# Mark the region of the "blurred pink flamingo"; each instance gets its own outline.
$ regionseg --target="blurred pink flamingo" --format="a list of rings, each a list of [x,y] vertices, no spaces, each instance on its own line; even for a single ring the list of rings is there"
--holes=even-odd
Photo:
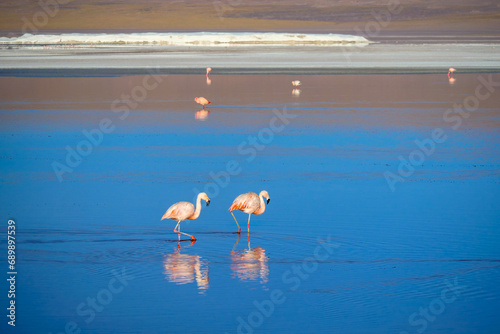
[[[206,68],[206,81],[207,85],[211,85],[212,82],[210,76],[209,76],[212,69],[213,68],[210,67]]]
[[[203,110],[205,107],[205,105],[212,103],[211,102],[205,98],[203,97],[195,97],[194,101],[199,104],[203,106]]]
[[[450,79],[452,78],[453,74],[454,71],[455,73],[456,69],[454,68],[449,68],[448,77]]]

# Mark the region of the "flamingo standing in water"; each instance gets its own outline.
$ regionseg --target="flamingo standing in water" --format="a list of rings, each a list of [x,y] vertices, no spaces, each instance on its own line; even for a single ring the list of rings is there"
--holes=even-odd
[[[210,76],[209,76],[212,69],[211,67],[207,67],[206,70],[206,81],[207,85],[211,85],[212,81],[211,82]]]
[[[300,87],[301,83],[299,80],[294,80],[293,82],[292,80],[292,85],[295,87]]]
[[[192,241],[196,241],[195,237],[186,233],[180,232],[180,222],[187,219],[194,220],[198,218],[200,214],[201,210],[201,199],[206,200],[206,206],[210,205],[210,200],[206,193],[203,192],[198,194],[196,204],[196,209],[192,203],[184,201],[178,202],[169,207],[165,214],[163,216],[161,220],[169,218],[173,220],[178,221],[174,229],[174,233],[178,233],[179,239],[180,242],[180,234],[186,235],[190,237]],[[179,230],[176,229],[179,227]]]
[[[266,203],[263,198],[264,196],[267,200],[268,205],[270,201],[269,193],[263,189],[258,196],[255,192],[249,192],[239,195],[233,202],[229,209],[239,229],[238,233],[240,233],[241,229],[232,211],[237,209],[246,213],[249,214],[248,222],[247,227],[249,233],[250,224],[250,220],[251,214],[259,215],[265,212],[266,207]]]
[[[454,68],[449,68],[448,77],[450,79],[452,78],[453,74],[454,71],[455,73],[456,69]]]
[[[205,107],[205,105],[212,103],[205,98],[203,97],[195,97],[194,101],[199,104],[203,106],[203,110]]]

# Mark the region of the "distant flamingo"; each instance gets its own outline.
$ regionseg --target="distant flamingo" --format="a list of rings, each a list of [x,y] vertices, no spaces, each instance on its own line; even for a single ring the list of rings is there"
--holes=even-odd
[[[239,229],[238,233],[240,233],[241,229],[232,211],[237,209],[246,213],[249,214],[248,223],[247,227],[249,233],[250,223],[250,218],[252,213],[256,215],[259,215],[265,212],[266,206],[263,197],[267,198],[267,205],[270,201],[269,193],[263,189],[258,196],[255,192],[249,192],[239,195],[233,202],[229,209]]]
[[[206,81],[207,85],[211,85],[212,81],[211,82],[210,76],[209,76],[212,69],[213,68],[209,67],[207,68],[206,69]]]
[[[454,68],[449,68],[448,77],[450,79],[452,78],[453,74],[454,71],[455,73],[456,69]]]
[[[298,80],[294,80],[293,82],[292,80],[292,85],[295,87],[299,87],[301,84],[302,83]]]
[[[207,207],[210,203],[210,200],[206,193],[203,192],[198,194],[197,198],[196,207],[196,211],[193,203],[183,201],[176,203],[169,207],[169,208],[163,216],[161,220],[166,219],[170,219],[178,221],[174,229],[174,233],[178,233],[179,239],[180,241],[180,234],[186,235],[190,237],[192,241],[196,241],[195,237],[186,233],[180,232],[180,222],[187,219],[194,220],[198,218],[200,214],[201,210],[201,199],[205,200]],[[179,230],[176,228],[179,227]]]
[[[197,97],[193,100],[197,103],[203,106],[203,110],[205,107],[205,105],[212,103],[205,98],[203,97]]]

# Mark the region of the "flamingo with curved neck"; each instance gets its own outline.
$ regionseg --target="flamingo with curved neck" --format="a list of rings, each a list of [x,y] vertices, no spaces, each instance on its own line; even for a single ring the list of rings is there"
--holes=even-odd
[[[205,200],[207,206],[211,203],[206,193],[203,192],[198,194],[196,202],[196,208],[192,203],[183,201],[174,204],[168,208],[168,209],[161,219],[171,219],[177,221],[177,224],[174,229],[174,233],[178,233],[179,240],[180,242],[180,234],[186,235],[190,237],[192,241],[196,241],[195,237],[186,233],[180,232],[180,222],[187,219],[194,220],[198,218],[201,212],[201,199]],[[179,230],[176,228],[179,227]]]
[[[233,202],[229,209],[238,227],[238,233],[240,233],[241,229],[232,211],[235,210],[239,210],[249,214],[248,223],[247,222],[248,234],[250,227],[250,222],[251,214],[259,215],[265,212],[266,208],[266,204],[269,204],[270,200],[269,195],[267,191],[263,190],[258,195],[253,192],[249,192],[239,195]],[[267,200],[267,202],[264,201],[264,196]]]

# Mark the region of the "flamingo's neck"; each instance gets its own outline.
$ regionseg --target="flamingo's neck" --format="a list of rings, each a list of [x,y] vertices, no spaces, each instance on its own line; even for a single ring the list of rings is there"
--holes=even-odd
[[[260,203],[260,207],[252,214],[259,215],[265,212],[266,208],[266,205],[262,195],[259,195]]]
[[[199,194],[197,198],[195,211],[193,215],[188,218],[188,219],[193,220],[198,218],[200,214],[201,210],[201,195]]]

